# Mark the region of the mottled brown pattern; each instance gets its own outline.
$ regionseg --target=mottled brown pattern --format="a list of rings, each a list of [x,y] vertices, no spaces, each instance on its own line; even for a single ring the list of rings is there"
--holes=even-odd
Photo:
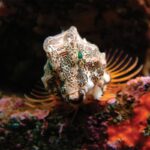
[[[48,84],[49,84],[49,80],[53,80],[52,76],[56,77],[57,75],[57,81],[60,92],[63,87],[63,93],[61,92],[62,96],[66,99],[66,98],[71,99],[75,99],[77,100],[82,95],[85,97],[89,90],[97,86],[97,90],[99,89],[102,95],[103,91],[103,87],[107,82],[103,81],[105,77],[104,78],[104,71],[106,75],[107,74],[105,70],[106,62],[105,58],[105,54],[100,52],[97,46],[86,41],[86,39],[82,39],[79,35],[76,28],[72,27],[67,30],[68,31],[62,32],[62,33],[52,37],[48,37],[45,41],[43,46],[45,51],[46,51],[48,59],[47,61],[52,64],[52,72],[49,72],[45,70],[44,76],[42,78],[43,84],[44,82],[45,87],[50,88]],[[49,69],[49,68],[46,63],[45,69]],[[96,93],[99,94],[98,90]],[[93,86],[89,88],[89,86]],[[48,77],[50,76],[51,78]],[[88,84],[93,84],[91,85]]]

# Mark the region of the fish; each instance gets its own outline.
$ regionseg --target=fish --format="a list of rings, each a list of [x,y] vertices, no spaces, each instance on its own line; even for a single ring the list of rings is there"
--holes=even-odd
[[[134,78],[141,74],[143,67],[144,66],[139,63],[139,59],[138,57],[134,57],[136,58],[130,56],[123,51],[115,50],[108,50],[110,51],[106,51],[106,62],[107,60],[106,70],[110,76],[110,82],[109,82],[103,95],[99,100],[99,101],[103,101],[105,102],[112,98],[114,98],[117,91],[121,90],[125,85],[125,83],[133,78]],[[35,108],[41,106],[39,107],[45,108],[54,107],[58,100],[59,102],[61,98],[59,94],[57,93],[52,93],[50,92],[46,89],[41,81],[39,81],[34,87],[29,94],[25,94],[25,98],[26,98],[25,104],[30,107]]]

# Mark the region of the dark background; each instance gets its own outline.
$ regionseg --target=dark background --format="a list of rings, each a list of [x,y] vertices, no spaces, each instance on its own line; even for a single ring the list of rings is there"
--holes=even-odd
[[[142,3],[142,0],[4,0],[0,2],[0,71],[0,89],[4,90],[24,92],[32,87],[35,82],[40,79],[43,73],[43,67],[46,61],[46,57],[42,47],[44,39],[48,36],[57,34],[73,25],[77,27],[80,34],[88,40],[98,45],[101,51],[105,51],[110,49],[115,50],[123,50],[133,56],[139,56],[141,64],[146,60],[144,58],[146,51],[149,46],[149,14],[150,14],[148,9],[150,5],[149,1],[147,0]]]

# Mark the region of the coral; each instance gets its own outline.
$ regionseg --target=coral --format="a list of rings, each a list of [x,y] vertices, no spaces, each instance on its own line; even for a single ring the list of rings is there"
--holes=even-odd
[[[139,149],[148,149],[149,147],[148,143],[149,139],[149,137],[146,139],[144,135],[148,135],[148,131],[147,120],[149,117],[149,101],[150,95],[149,90],[150,92],[149,85],[150,77],[139,77],[137,78],[132,80],[128,82],[126,87],[121,91],[122,98],[125,99],[122,101],[126,103],[128,100],[132,102],[133,103],[130,103],[129,107],[125,107],[124,106],[123,111],[125,115],[126,113],[125,109],[130,112],[130,113],[129,117],[122,121],[118,124],[116,125],[112,125],[108,127],[108,132],[109,136],[108,143],[111,144],[115,145],[116,149],[119,144],[121,142],[125,143],[123,145],[126,145],[131,148],[132,147]],[[120,149],[124,147],[122,145],[121,148]],[[130,109],[131,107],[131,111]]]
[[[127,86],[123,89],[123,92],[129,96],[129,95],[134,96],[137,101],[140,97],[141,96],[148,91],[150,91],[150,77],[148,76],[146,77],[138,77],[135,79],[133,79],[127,82]]]
[[[0,150],[11,150],[15,149],[20,150],[46,150],[50,149],[55,150],[96,150],[111,149],[118,150],[131,149],[146,150],[150,148],[149,120],[150,108],[149,102],[150,98],[150,92],[149,85],[150,77],[138,77],[138,78],[131,80],[123,87],[121,91],[118,91],[113,99],[108,99],[107,103],[103,104],[104,103],[100,101],[93,101],[89,103],[80,105],[79,109],[74,109],[72,105],[68,105],[67,103],[61,103],[54,108],[54,110],[49,113],[48,109],[35,108],[31,108],[24,105],[25,100],[21,98],[8,96],[2,96],[1,101],[1,113],[6,114],[9,112],[9,114],[4,122],[5,117],[1,118],[0,129]]]
[[[145,129],[144,130],[144,136],[150,136],[150,117],[148,117],[147,120],[147,125]]]

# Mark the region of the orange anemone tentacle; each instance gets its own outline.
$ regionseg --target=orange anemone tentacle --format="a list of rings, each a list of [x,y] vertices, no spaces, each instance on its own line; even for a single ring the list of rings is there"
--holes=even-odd
[[[112,79],[111,82],[113,83],[124,82],[134,77],[141,72],[141,71],[143,67],[142,64],[138,69],[131,74],[121,78],[116,79],[118,78],[114,79]]]
[[[112,73],[111,72],[111,77],[114,78],[124,75],[130,72],[131,71],[137,66],[138,62],[138,58],[136,58],[136,59],[132,65],[128,68],[125,70],[124,71],[115,73],[116,72]]]
[[[117,51],[114,52],[114,53],[108,61],[107,63],[107,67],[109,67],[109,65],[111,65],[113,61],[116,56]]]
[[[115,66],[116,66],[116,65],[120,59],[123,53],[123,51],[122,51],[118,54],[118,58],[117,56],[116,60],[113,60],[115,61],[111,64],[109,65],[111,66],[107,67],[108,70]]]
[[[121,60],[118,64],[115,64],[117,65],[112,68],[107,68],[106,66],[106,71],[109,70],[109,72],[112,72],[120,68],[121,64],[122,66],[124,62],[125,64],[125,62],[128,57],[128,55],[127,55],[123,58],[122,62]]]

